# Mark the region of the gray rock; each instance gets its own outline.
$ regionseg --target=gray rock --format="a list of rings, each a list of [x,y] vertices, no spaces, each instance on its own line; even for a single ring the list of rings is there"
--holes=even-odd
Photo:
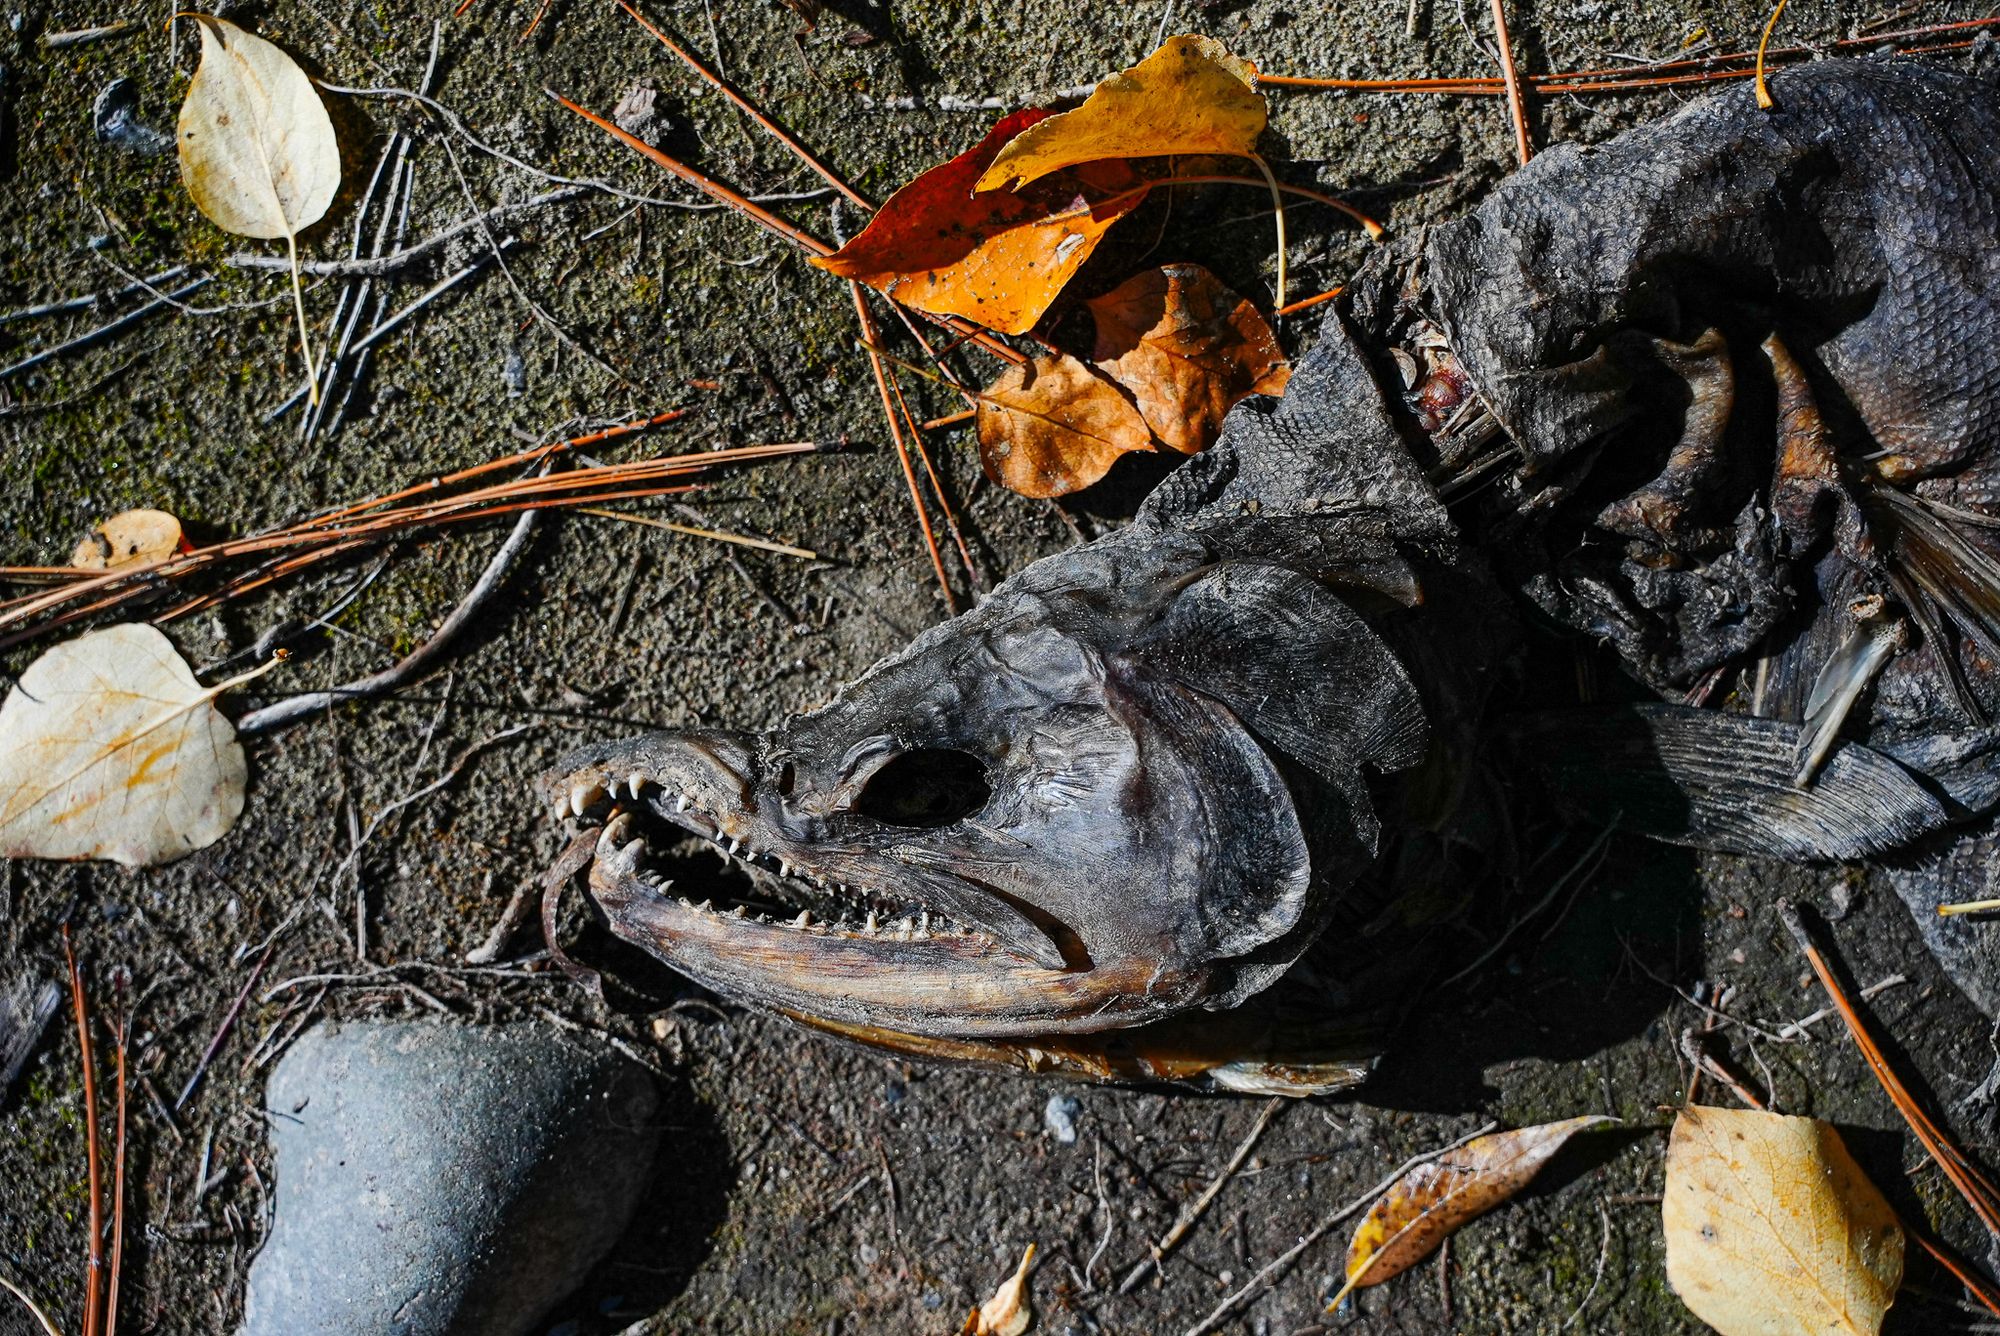
[[[1083,1107],[1081,1101],[1072,1095],[1059,1093],[1051,1096],[1044,1106],[1043,1119],[1045,1129],[1061,1145],[1074,1145],[1078,1138],[1076,1120],[1081,1115]]]
[[[275,1152],[276,1204],[272,1232],[250,1271],[243,1336],[520,1336],[579,1284],[623,1232],[648,1176],[658,1137],[659,1091],[647,1070],[603,1046],[536,1025],[469,1026],[415,1022],[370,1022],[316,1027],[297,1041],[271,1077],[266,1099]]]

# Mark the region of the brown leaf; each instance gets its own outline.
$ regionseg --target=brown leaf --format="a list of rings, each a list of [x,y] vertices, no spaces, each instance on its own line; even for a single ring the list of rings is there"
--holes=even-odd
[[[1102,81],[1079,108],[1042,120],[1008,143],[976,180],[979,192],[994,191],[1015,182],[1025,185],[1063,168],[1094,161],[1191,154],[1251,155],[1268,118],[1264,100],[1254,87],[1255,69],[1211,38],[1185,35],[1171,38],[1139,64]]]
[[[1005,143],[1049,114],[1032,108],[1003,118],[976,147],[920,175],[889,198],[863,231],[834,254],[810,262],[841,277],[856,279],[904,304],[934,314],[958,315],[1004,333],[1023,333],[1033,326],[1113,224],[1144,200],[1143,179],[1123,163],[1101,163],[1067,172],[1023,192],[974,195],[973,184]]]
[[[1251,393],[1281,395],[1291,371],[1267,322],[1254,307],[1199,265],[1179,264],[1142,272],[1108,293],[1086,301],[1098,330],[1093,358],[1099,368],[1131,393],[1143,417],[1161,442],[1184,454],[1198,453],[1214,442],[1228,408]]]
[[[1153,440],[1144,418],[1113,384],[1101,378],[1087,363],[1063,353],[1043,354],[1025,365],[1008,368],[980,397],[976,421],[983,464],[988,477],[1022,495],[1039,498],[1061,496],[1100,480],[1121,454],[1149,449]]]
[[[960,1336],[1021,1336],[1028,1330],[1032,1317],[1027,1298],[1028,1273],[1036,1252],[1036,1246],[1030,1243],[1019,1266],[1013,1275],[999,1287],[991,1298],[970,1313],[960,1331]]]
[[[70,566],[80,569],[101,571],[131,564],[161,561],[181,550],[182,528],[175,516],[163,511],[142,508],[121,512],[111,517],[80,540],[72,554]]]
[[[1428,1256],[1451,1234],[1472,1219],[1507,1201],[1533,1178],[1571,1136],[1579,1131],[1617,1120],[1604,1115],[1590,1115],[1479,1137],[1441,1157],[1414,1167],[1375,1202],[1351,1239],[1346,1264],[1346,1283],[1333,1306],[1351,1290],[1384,1282]]]
[[[1905,1237],[1892,1209],[1851,1158],[1835,1129],[1817,1119],[1690,1105],[1676,1118],[1667,1153],[1663,1214],[1668,1282],[1696,1316],[1725,1336],[1778,1331],[1806,1333],[1877,1333],[1902,1279]]]

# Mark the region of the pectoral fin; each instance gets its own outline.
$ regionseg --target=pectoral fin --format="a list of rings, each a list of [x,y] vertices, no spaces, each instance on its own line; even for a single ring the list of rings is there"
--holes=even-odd
[[[1834,746],[1810,789],[1794,786],[1801,731],[1795,724],[1677,706],[1647,704],[1527,715],[1509,721],[1505,738],[1523,764],[1541,775],[1557,802],[1581,817],[1690,847],[1800,861],[1861,859],[1902,845],[1949,822],[1948,811],[1910,772],[1880,753],[1850,742]]]

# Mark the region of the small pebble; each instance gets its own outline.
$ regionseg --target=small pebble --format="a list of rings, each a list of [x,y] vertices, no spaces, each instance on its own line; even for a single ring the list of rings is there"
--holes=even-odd
[[[1050,1097],[1043,1110],[1043,1120],[1046,1130],[1061,1145],[1074,1145],[1078,1138],[1076,1121],[1082,1110],[1082,1104],[1074,1095],[1058,1094]]]

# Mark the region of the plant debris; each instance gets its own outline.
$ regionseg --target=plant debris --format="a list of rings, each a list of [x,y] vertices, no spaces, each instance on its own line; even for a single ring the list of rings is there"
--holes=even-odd
[[[1043,498],[1063,496],[1101,479],[1120,455],[1150,449],[1153,435],[1140,411],[1115,386],[1082,360],[1060,352],[1041,355],[1024,367],[1010,367],[980,395],[976,416],[981,459],[989,478],[1024,496]]]
[[[996,1291],[991,1298],[970,1313],[960,1331],[960,1336],[1023,1336],[1031,1324],[1032,1313],[1028,1303],[1027,1286],[1030,1269],[1036,1253],[1036,1246],[1031,1243],[1026,1249],[1018,1268]]]
[[[1675,1120],[1667,1155],[1663,1211],[1668,1282],[1696,1316],[1726,1336],[1777,1331],[1876,1333],[1902,1281],[1905,1245],[1903,1230],[1885,1199],[1854,1162],[1834,1128],[1817,1119],[1690,1105]]]
[[[70,565],[79,570],[105,571],[136,563],[160,562],[187,548],[179,519],[158,509],[140,508],[118,513],[95,528],[78,543],[71,556]]]

